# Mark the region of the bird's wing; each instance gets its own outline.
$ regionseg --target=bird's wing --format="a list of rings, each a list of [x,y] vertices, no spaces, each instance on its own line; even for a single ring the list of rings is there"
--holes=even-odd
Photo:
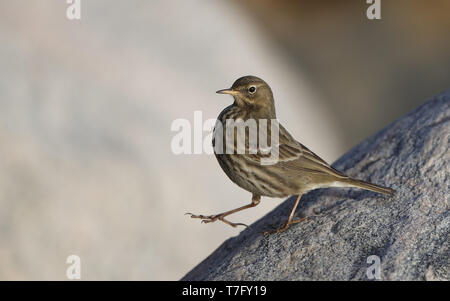
[[[347,176],[333,168],[326,162],[302,144],[298,142],[296,148],[288,144],[281,144],[279,148],[280,150],[279,159],[278,163],[285,168],[290,169],[303,169],[313,173],[322,174],[327,174],[335,176],[339,178],[347,178]],[[293,155],[292,150],[297,150]],[[286,154],[289,152],[289,155]],[[289,151],[285,150],[289,149]]]
[[[340,178],[347,178],[347,176],[333,168],[325,161],[306,147],[297,141],[280,125],[278,152],[278,157],[274,163],[286,169],[295,170],[303,170],[311,173],[331,175]],[[259,151],[257,154],[249,155],[244,155],[249,159],[255,162],[261,163],[261,159],[270,157],[270,153],[261,154]]]

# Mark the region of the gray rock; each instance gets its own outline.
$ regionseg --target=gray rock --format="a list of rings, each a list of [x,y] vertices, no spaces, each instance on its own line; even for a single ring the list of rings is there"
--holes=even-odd
[[[297,217],[312,216],[305,222],[292,226],[284,233],[267,236],[260,235],[263,231],[280,226],[285,220],[294,201],[292,197],[235,237],[229,239],[181,280],[368,280],[367,272],[375,262],[367,258],[375,254],[380,260],[380,279],[385,280],[450,280],[449,241],[450,220],[449,209],[449,182],[450,90],[433,99],[364,141],[339,159],[333,166],[351,176],[391,187],[397,190],[396,196],[391,198],[375,193],[354,189],[333,188],[316,190],[304,195],[297,211]]]

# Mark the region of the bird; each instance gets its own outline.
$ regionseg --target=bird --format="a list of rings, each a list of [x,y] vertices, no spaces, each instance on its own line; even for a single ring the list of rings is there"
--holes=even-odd
[[[262,196],[269,197],[285,197],[297,195],[290,213],[283,225],[274,231],[268,231],[264,233],[279,233],[288,229],[290,225],[304,221],[307,217],[294,219],[294,215],[302,195],[314,189],[333,187],[355,187],[391,196],[395,195],[395,190],[350,177],[332,167],[324,160],[294,138],[277,120],[274,99],[271,88],[265,81],[258,77],[249,75],[237,79],[230,88],[217,91],[216,93],[232,95],[235,101],[220,113],[213,131],[213,137],[212,141],[215,156],[220,166],[231,181],[252,194],[251,202],[241,207],[214,215],[199,215],[187,213],[192,218],[200,219],[204,223],[211,223],[217,221],[221,221],[233,227],[246,224],[230,222],[226,217],[234,213],[257,206],[260,202]],[[251,129],[245,130],[239,137],[236,123],[232,129],[227,122],[237,120],[244,122],[248,125],[256,125],[257,129],[256,150],[250,138]],[[268,148],[261,147],[262,141],[261,133],[266,135],[266,143],[276,136],[278,141],[273,142]],[[267,150],[274,151],[276,159],[270,163],[266,162],[271,154]],[[245,142],[244,151],[238,152],[238,141]],[[217,146],[221,143],[227,148],[227,152]]]

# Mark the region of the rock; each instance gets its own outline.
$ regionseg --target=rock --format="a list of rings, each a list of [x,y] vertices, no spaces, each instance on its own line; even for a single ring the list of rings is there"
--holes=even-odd
[[[373,271],[377,262],[369,256],[374,255],[380,260],[379,275],[381,280],[450,280],[449,239],[450,222],[449,205],[449,180],[450,94],[448,90],[364,141],[340,158],[333,166],[351,176],[394,188],[397,192],[395,198],[357,189],[332,188],[315,190],[303,196],[296,213],[297,217],[310,216],[305,222],[291,226],[286,232],[263,237],[260,232],[280,226],[287,217],[295,198],[291,197],[272,211],[236,236],[227,240],[208,257],[185,276],[182,280],[368,280],[367,270]]]

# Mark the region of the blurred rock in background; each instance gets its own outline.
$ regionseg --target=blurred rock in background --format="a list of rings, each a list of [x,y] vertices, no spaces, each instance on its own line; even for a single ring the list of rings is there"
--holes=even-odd
[[[292,134],[328,161],[333,161],[349,147],[447,86],[450,72],[447,7],[443,0],[432,4],[382,4],[382,21],[367,21],[364,1],[350,1],[339,4],[329,1],[313,4],[293,4],[289,1],[268,2],[189,1],[81,1],[81,21],[69,21],[66,17],[67,2],[55,0],[31,1],[18,0],[0,2],[0,280],[31,280],[66,279],[66,257],[75,254],[81,256],[82,280],[144,279],[149,280],[178,279],[226,239],[240,231],[221,224],[203,225],[184,216],[185,212],[212,214],[248,203],[251,195],[229,182],[212,155],[173,155],[170,146],[172,137],[171,124],[178,117],[193,121],[194,110],[202,110],[204,120],[216,117],[223,108],[232,102],[231,97],[214,94],[217,89],[229,87],[236,78],[250,74],[263,77],[274,90],[279,118]],[[232,220],[249,224],[277,205],[280,200],[264,198],[259,207],[235,215]]]
[[[0,208],[0,280],[66,279],[66,257],[73,254],[81,256],[82,279],[178,279],[228,237],[241,231],[221,224],[204,225],[183,215],[188,211],[209,214],[247,204],[252,196],[229,181],[212,155],[174,155],[171,150],[171,124],[175,119],[184,118],[193,121],[194,111],[202,110],[204,120],[217,117],[220,111],[232,102],[232,97],[214,94],[217,89],[229,87],[237,77],[248,74],[259,75],[271,84],[278,99],[278,114],[285,124],[324,156],[333,159],[345,149],[340,143],[343,134],[329,109],[320,102],[301,72],[289,62],[240,9],[226,2],[210,1],[125,1],[114,3],[107,1],[82,1],[81,21],[69,21],[66,17],[67,4],[60,0],[33,2],[23,1],[2,1],[0,10]],[[252,222],[277,205],[278,201],[269,199],[259,208],[235,217],[247,223]],[[302,119],[312,124],[321,118],[325,119],[313,128],[304,126]]]
[[[366,11],[369,6],[365,0],[334,1],[280,0],[282,1],[257,0],[243,1],[235,0],[271,39],[273,43],[282,49],[291,62],[306,74],[326,106],[334,112],[334,116],[345,133],[344,142],[346,150],[388,123],[400,117],[437,93],[450,87],[450,2],[446,0],[423,1],[411,0],[381,1],[381,20],[370,20],[366,18]]]

